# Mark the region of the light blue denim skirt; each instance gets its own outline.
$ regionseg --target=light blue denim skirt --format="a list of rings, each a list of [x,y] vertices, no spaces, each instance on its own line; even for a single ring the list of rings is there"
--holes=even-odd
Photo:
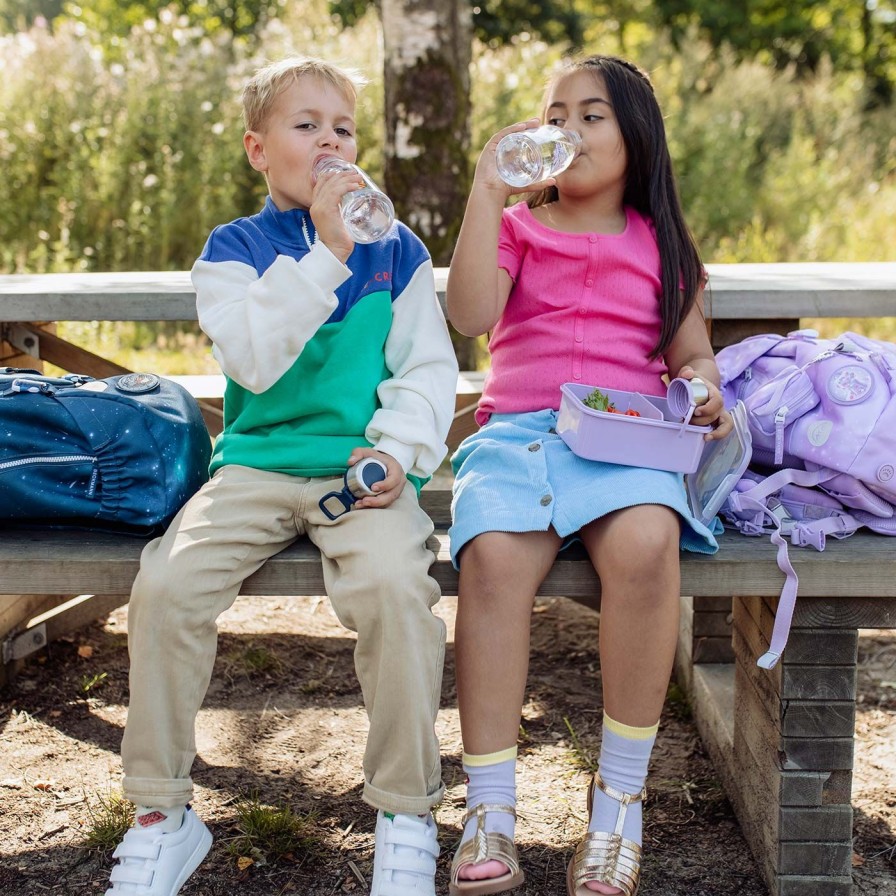
[[[486,425],[463,441],[450,460],[455,476],[452,504],[452,525],[449,531],[452,562],[458,568],[457,556],[463,545],[478,535],[490,531],[517,532],[546,531],[552,526],[561,538],[569,540],[587,523],[619,509],[640,504],[661,504],[673,508],[682,519],[680,546],[683,550],[711,554],[719,549],[713,532],[692,516],[688,505],[682,474],[583,459],[573,453],[556,433],[557,411],[548,410],[526,413],[493,415]]]

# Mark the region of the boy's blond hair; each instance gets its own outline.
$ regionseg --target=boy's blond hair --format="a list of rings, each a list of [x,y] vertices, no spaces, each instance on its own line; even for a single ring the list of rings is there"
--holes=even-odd
[[[331,85],[353,103],[357,100],[358,91],[366,84],[366,79],[358,72],[352,69],[344,69],[318,58],[294,56],[270,63],[257,71],[246,85],[242,94],[244,126],[250,131],[262,131],[277,97],[283,90],[302,77],[315,77]]]

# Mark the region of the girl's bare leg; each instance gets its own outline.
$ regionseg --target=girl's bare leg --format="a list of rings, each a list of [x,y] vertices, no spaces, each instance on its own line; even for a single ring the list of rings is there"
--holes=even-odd
[[[658,505],[641,505],[618,511],[589,525],[581,534],[601,581],[600,658],[606,719],[601,754],[601,773],[607,784],[622,792],[637,793],[642,787],[659,717],[665,700],[678,636],[680,579],[679,560],[680,521],[674,510]],[[589,830],[609,832],[614,826],[620,804],[597,790]],[[632,803],[627,811],[623,837],[641,844],[641,803]],[[620,888],[590,881],[583,886],[600,894],[620,894]]]
[[[679,554],[680,523],[678,515],[668,507],[657,505],[639,505],[618,511],[592,523],[582,531],[582,538],[600,578],[602,587],[599,641],[604,704],[608,716],[626,725],[639,727],[652,725],[659,719],[667,692],[678,635],[680,583]]]
[[[528,669],[531,613],[537,589],[551,567],[561,542],[555,532],[514,533],[489,532],[474,538],[463,550],[460,563],[459,594],[455,632],[456,672],[459,710],[465,755],[487,756],[516,747]],[[482,879],[504,875],[509,870],[504,863],[493,860],[462,867],[458,876],[463,879]]]

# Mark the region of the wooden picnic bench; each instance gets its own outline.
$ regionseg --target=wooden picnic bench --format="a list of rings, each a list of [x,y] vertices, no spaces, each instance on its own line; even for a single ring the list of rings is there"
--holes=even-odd
[[[863,532],[843,541],[830,541],[824,553],[798,548],[789,552],[799,579],[799,597],[787,650],[775,670],[760,670],[754,662],[768,644],[783,579],[770,541],[726,532],[718,555],[682,555],[682,618],[675,674],[689,695],[700,735],[713,759],[772,896],[846,896],[851,892],[852,822],[851,794],[856,706],[856,666],[859,629],[896,627],[896,541]],[[145,539],[98,533],[4,529],[0,538],[0,638],[6,671],[49,641],[126,603]],[[43,360],[74,371],[109,377],[123,369],[56,336],[51,322],[66,320],[195,320],[194,297],[186,272],[166,274],[0,276],[0,365],[33,366]],[[896,314],[896,263],[859,265],[709,265],[715,348],[754,333],[794,330],[802,318],[887,317]],[[258,595],[314,595],[324,593],[319,555],[309,542],[301,540],[271,560],[246,582],[242,593]],[[543,597],[564,596],[599,609],[601,587],[583,551],[573,548],[559,556],[539,592]],[[457,580],[448,552],[450,492],[431,483],[423,490],[422,503],[435,521],[433,574],[446,595],[457,594]],[[468,431],[482,377],[472,374],[460,379],[453,442]],[[211,429],[215,425],[220,378],[181,378],[204,403]],[[439,270],[439,285],[443,291],[446,271]]]

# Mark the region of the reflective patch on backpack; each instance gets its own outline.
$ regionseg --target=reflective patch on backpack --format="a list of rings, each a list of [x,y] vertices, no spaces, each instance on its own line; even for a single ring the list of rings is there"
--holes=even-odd
[[[807,438],[812,445],[819,447],[825,444],[828,440],[833,429],[833,422],[824,420],[815,422],[808,427],[806,433]]]
[[[867,369],[857,365],[848,365],[840,368],[831,375],[827,384],[827,391],[830,398],[840,404],[851,404],[860,402],[866,399],[873,390],[873,377]]]
[[[158,387],[160,383],[160,377],[154,374],[146,373],[131,373],[119,377],[115,384],[116,388],[120,391],[133,394],[140,394],[149,392]]]

